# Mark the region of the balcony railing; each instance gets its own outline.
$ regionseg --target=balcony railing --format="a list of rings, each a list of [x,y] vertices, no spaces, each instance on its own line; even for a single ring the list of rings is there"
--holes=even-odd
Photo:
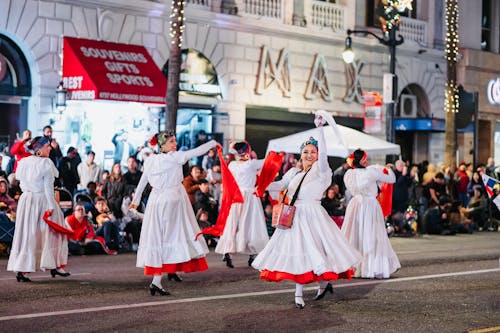
[[[404,37],[406,41],[414,41],[421,46],[428,46],[427,37],[427,22],[419,20],[408,18],[406,17],[402,17],[399,27],[400,33]]]
[[[191,5],[205,7],[211,8],[211,2],[214,0],[186,0],[186,4]],[[171,0],[173,1],[175,0]]]
[[[274,19],[281,20],[282,16],[282,4],[283,0],[240,0],[239,3],[243,3],[242,10],[242,15],[246,14],[246,15],[262,17]]]
[[[312,10],[311,25],[318,27],[331,27],[335,31],[341,32],[345,30],[344,25],[344,7],[336,4],[320,1],[312,1]]]

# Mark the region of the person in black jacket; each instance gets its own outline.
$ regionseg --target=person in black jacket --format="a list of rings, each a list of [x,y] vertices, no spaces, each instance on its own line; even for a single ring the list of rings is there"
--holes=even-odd
[[[58,168],[61,185],[67,189],[72,195],[76,189],[79,182],[79,178],[77,168],[78,164],[81,162],[81,158],[79,157],[77,149],[73,147],[70,147],[67,152],[67,156],[60,159]]]

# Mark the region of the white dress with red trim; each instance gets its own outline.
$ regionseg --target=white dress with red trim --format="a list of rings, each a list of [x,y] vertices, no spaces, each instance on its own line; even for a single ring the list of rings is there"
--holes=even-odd
[[[222,254],[231,253],[258,254],[264,248],[269,240],[261,200],[255,194],[256,176],[258,172],[262,167],[264,160],[249,160],[244,162],[232,161],[228,166],[236,181],[244,199],[244,203],[235,203],[231,205],[230,211],[222,234],[214,251]]]
[[[401,267],[399,260],[391,245],[386,231],[385,222],[380,204],[376,198],[378,191],[377,182],[395,183],[395,174],[389,169],[389,174],[384,174],[382,167],[371,166],[367,168],[350,169],[345,173],[344,180],[347,190],[351,193],[352,197],[347,207],[342,227],[342,231],[350,242],[363,256],[363,260],[356,267],[356,272],[355,277],[370,278],[389,278],[389,276]]]
[[[360,261],[361,257],[357,250],[352,247],[322,206],[320,201],[325,191],[330,186],[332,173],[327,160],[325,142],[321,131],[318,146],[319,159],[313,165],[303,181],[295,204],[296,210],[291,229],[276,229],[272,237],[265,248],[257,255],[252,266],[260,271],[260,279],[277,282],[284,280],[291,280],[297,283],[305,284],[325,280],[335,280],[339,278],[351,278],[354,272],[352,268]],[[291,199],[305,173],[291,170],[296,174],[292,177],[284,177],[278,185],[282,188],[288,187],[287,196]],[[273,183],[271,188],[276,189],[278,183]]]
[[[63,268],[67,265],[68,251],[67,236],[63,233],[56,232],[43,221],[44,214],[48,209],[53,209],[51,220],[60,226],[71,229],[64,219],[63,213],[55,201],[54,190],[54,180],[58,175],[58,171],[50,159],[36,156],[29,156],[20,160],[16,171],[16,177],[20,182],[20,186],[23,192],[18,203],[14,236],[7,268],[8,271],[23,272],[35,272],[38,268],[42,270],[49,270],[59,268]]]
[[[182,182],[183,178],[182,165],[192,158],[204,154],[210,149],[216,146],[216,141],[212,140],[194,149],[186,151],[178,151],[153,155],[145,161],[143,174],[137,187],[133,203],[138,205],[147,182],[153,187],[146,205],[137,255],[136,267],[144,268],[144,275],[159,275],[163,273],[188,272],[201,271],[208,268],[205,256],[209,252],[204,237],[195,238],[196,234],[200,232],[192,207]]]

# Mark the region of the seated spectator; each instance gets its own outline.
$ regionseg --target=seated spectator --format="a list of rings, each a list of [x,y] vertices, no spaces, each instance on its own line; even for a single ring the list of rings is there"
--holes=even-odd
[[[459,233],[469,233],[469,234],[473,233],[473,227],[472,220],[467,218],[466,214],[466,208],[462,206],[460,201],[454,201],[450,209],[449,218],[451,225],[453,225],[456,232]]]
[[[474,226],[477,230],[482,231],[485,225],[486,220],[487,208],[488,203],[487,200],[483,194],[482,187],[479,185],[475,185],[473,188],[474,195],[470,200],[466,210],[466,216],[473,221]]]
[[[5,203],[0,202],[0,256],[4,253],[8,255],[12,244],[14,233],[15,228],[15,224],[11,217],[6,214],[7,206]]]
[[[269,203],[265,203],[264,209],[264,213],[266,224],[267,232],[270,238],[274,233],[275,229],[272,225],[272,217],[273,209],[271,204]]]
[[[208,212],[201,209],[197,212],[196,217],[197,221],[200,228],[201,229],[203,229],[215,225],[209,221],[209,216]],[[215,248],[216,247],[218,238],[210,234],[205,234],[203,235],[206,241],[208,246],[211,247]]]
[[[95,233],[94,228],[85,214],[85,208],[81,205],[76,205],[73,213],[66,218],[67,223],[70,225],[75,234],[68,237],[68,243],[69,251],[72,255],[95,254],[116,254],[116,251],[110,250],[106,247],[104,239],[102,237],[98,237]]]
[[[203,154],[201,166],[203,170],[209,170],[211,169],[213,165],[217,163],[217,157],[216,150],[214,149],[210,149],[204,156]]]
[[[106,246],[111,249],[115,250],[119,250],[119,230],[116,224],[116,219],[112,213],[111,213],[106,200],[104,197],[97,197],[96,199],[95,206],[97,215],[93,218],[98,227],[97,226],[96,235],[104,238]]]
[[[19,180],[17,180],[14,173],[12,173],[7,177],[8,181],[9,188],[8,193],[10,197],[14,199],[17,203],[22,193]]]
[[[196,192],[199,188],[199,182],[202,178],[202,173],[200,168],[198,165],[194,165],[190,167],[188,176],[184,177],[183,182],[182,182],[188,195],[190,201],[193,206],[194,206],[195,200],[195,194]]]
[[[15,214],[17,206],[17,202],[8,194],[8,183],[6,179],[2,178],[0,178],[0,202],[6,203],[7,209],[6,213]]]
[[[210,187],[210,192],[219,205],[220,205],[221,201],[220,202],[221,194],[221,185],[222,181],[221,168],[220,164],[217,162],[213,164],[211,168],[207,170],[207,175],[206,179],[208,180]]]
[[[441,196],[438,201],[438,205],[434,207],[428,209],[424,215],[424,224],[427,234],[448,235],[453,235],[456,233],[453,227],[450,223],[448,215],[451,207],[451,201],[450,197],[446,196]]]
[[[321,205],[324,207],[328,214],[335,222],[340,228],[343,222],[343,217],[345,214],[345,208],[342,202],[342,199],[340,193],[339,186],[336,184],[334,184],[327,189],[325,197],[321,199]]]
[[[203,210],[207,212],[209,216],[208,218],[211,224],[215,224],[218,214],[218,205],[216,200],[211,196],[210,192],[210,188],[207,180],[202,178],[199,182],[199,189],[195,193],[194,211],[197,212],[200,210]]]
[[[144,216],[144,205],[141,203],[139,207],[133,210],[129,209],[135,193],[134,191],[129,195],[125,196],[122,203],[121,208],[123,215],[122,222],[123,226],[123,230],[130,236],[131,248],[133,252],[137,252],[138,248],[140,233],[142,227],[142,223]]]
[[[447,191],[445,177],[443,173],[439,172],[435,174],[435,175],[431,181],[426,185],[426,189],[424,193],[428,201],[428,207],[434,207],[439,205],[439,199],[440,197],[448,194]]]

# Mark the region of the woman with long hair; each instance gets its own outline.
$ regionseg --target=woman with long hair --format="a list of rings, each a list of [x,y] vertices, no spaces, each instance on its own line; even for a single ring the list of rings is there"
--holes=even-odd
[[[16,177],[20,182],[20,186],[23,192],[18,203],[16,219],[16,226],[10,255],[8,263],[7,270],[17,272],[17,282],[28,282],[32,281],[24,274],[30,272],[35,272],[38,268],[44,271],[48,269],[53,277],[57,275],[65,277],[71,275],[63,269],[67,266],[68,248],[67,237],[65,233],[60,232],[49,226],[49,222],[56,224],[64,229],[71,230],[64,221],[64,216],[55,199],[53,184],[59,173],[49,158],[51,147],[50,138],[38,136],[32,140],[27,147],[34,155],[21,159],[16,170]],[[51,221],[47,221],[49,214]]]
[[[363,255],[363,259],[356,267],[355,277],[370,278],[389,278],[391,274],[400,268],[400,263],[391,245],[386,231],[384,218],[380,204],[376,199],[379,189],[377,182],[395,183],[395,175],[391,168],[385,168],[387,175],[381,166],[368,166],[366,153],[362,150],[358,149],[347,159],[351,167],[344,176],[346,187],[352,197],[347,206],[343,224],[342,231],[352,245]]]
[[[118,219],[123,218],[123,213],[121,209],[121,205],[124,197],[128,194],[127,191],[127,185],[123,177],[122,172],[121,165],[119,162],[113,164],[111,171],[102,191],[102,196],[106,198],[110,208],[114,216]]]
[[[287,198],[291,200],[300,185],[300,187],[295,205],[296,209],[291,228],[287,229],[276,229],[272,237],[265,248],[257,255],[252,266],[260,271],[260,278],[267,281],[278,282],[285,280],[290,280],[296,283],[295,294],[295,306],[301,310],[305,305],[303,297],[303,285],[316,282],[320,283],[314,300],[321,300],[327,292],[333,293],[333,288],[329,281],[344,278],[350,279],[354,273],[352,268],[361,258],[358,252],[352,247],[321,205],[321,197],[331,182],[332,172],[328,164],[326,144],[322,130],[317,140],[311,137],[302,144],[301,149],[302,169],[296,169],[290,178],[287,172],[280,183],[282,189],[287,189]],[[325,124],[325,120],[332,126],[336,126],[331,116],[325,111],[317,111],[315,122],[316,126],[321,126]]]
[[[183,178],[182,167],[186,162],[195,157],[203,155],[211,148],[216,146],[217,142],[212,140],[191,150],[183,151],[177,151],[177,146],[175,132],[171,130],[155,134],[150,142],[152,146],[159,144],[161,153],[151,156],[145,161],[144,170],[136,190],[130,209],[137,209],[143,192],[148,182],[153,187],[145,209],[138,249],[136,266],[144,269],[145,276],[154,276],[149,288],[150,292],[153,296],[157,293],[162,296],[171,294],[162,285],[162,275],[167,272],[169,280],[181,281],[176,272],[189,272],[202,271],[208,268],[205,257],[208,252],[208,248],[203,237],[195,239],[200,230],[187,194],[182,183]]]

